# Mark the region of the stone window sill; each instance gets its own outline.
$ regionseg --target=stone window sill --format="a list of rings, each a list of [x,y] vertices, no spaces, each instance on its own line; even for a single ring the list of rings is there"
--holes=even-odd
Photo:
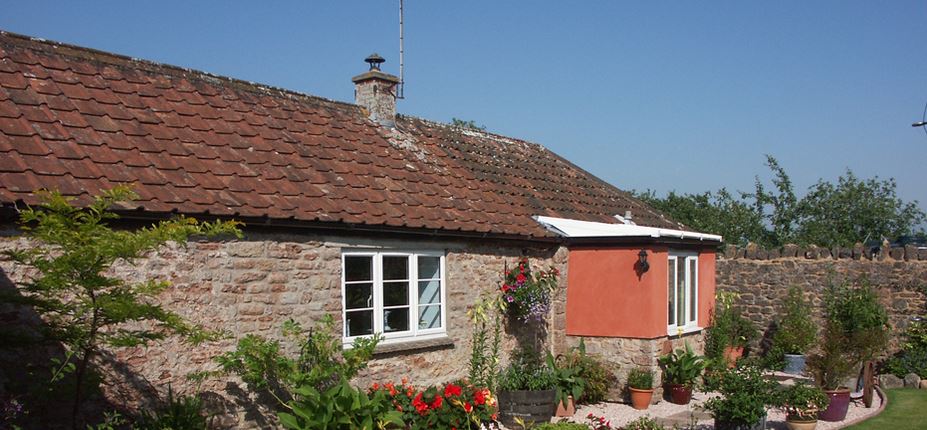
[[[454,347],[454,341],[449,337],[444,336],[435,338],[415,340],[400,342],[381,344],[377,345],[374,351],[374,356],[377,357],[388,355],[394,355],[404,353],[408,353],[421,352],[425,350],[445,349]]]

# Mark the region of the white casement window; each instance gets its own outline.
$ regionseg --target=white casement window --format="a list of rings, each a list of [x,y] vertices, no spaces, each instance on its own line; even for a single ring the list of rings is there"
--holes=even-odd
[[[344,326],[343,341],[349,346],[356,338],[382,332],[384,344],[406,340],[440,337],[446,335],[445,278],[445,258],[443,252],[433,252],[359,251],[344,251],[342,255],[342,305]]]
[[[678,334],[680,330],[689,331],[697,329],[698,313],[698,255],[693,253],[670,251],[668,265],[668,282],[667,286],[668,298],[668,334],[673,335]]]

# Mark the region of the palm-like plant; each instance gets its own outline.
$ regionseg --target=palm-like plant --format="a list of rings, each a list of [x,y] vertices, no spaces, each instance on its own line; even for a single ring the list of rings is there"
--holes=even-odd
[[[690,345],[686,341],[685,348],[678,348],[670,354],[660,357],[659,362],[664,368],[666,382],[691,387],[705,368],[707,363],[703,357],[694,353]]]

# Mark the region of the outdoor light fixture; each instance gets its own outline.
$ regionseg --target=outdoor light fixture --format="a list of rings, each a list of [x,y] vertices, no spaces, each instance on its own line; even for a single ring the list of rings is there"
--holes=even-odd
[[[638,262],[638,269],[640,274],[647,272],[649,269],[649,264],[647,261],[647,251],[642,249],[638,254],[639,259]]]

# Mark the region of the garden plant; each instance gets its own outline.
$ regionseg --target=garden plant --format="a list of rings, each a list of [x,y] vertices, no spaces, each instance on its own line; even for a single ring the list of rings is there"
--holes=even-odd
[[[775,392],[777,385],[774,381],[764,378],[761,368],[752,363],[747,363],[725,372],[720,376],[719,390],[720,396],[710,399],[704,403],[704,408],[710,412],[715,421],[715,430],[748,430],[765,428],[766,407],[776,405],[776,397]]]
[[[660,357],[658,361],[664,367],[664,381],[668,386],[671,399],[675,404],[688,404],[691,399],[691,394],[695,383],[706,366],[705,358],[694,353],[690,345],[686,341],[685,348],[679,348],[667,355]]]
[[[812,346],[815,342],[817,334],[816,326],[811,317],[812,308],[810,303],[805,299],[801,287],[791,286],[783,305],[772,342],[772,346],[767,356],[768,365],[775,368],[785,367],[787,373],[800,374],[804,371],[805,363],[804,355]]]

